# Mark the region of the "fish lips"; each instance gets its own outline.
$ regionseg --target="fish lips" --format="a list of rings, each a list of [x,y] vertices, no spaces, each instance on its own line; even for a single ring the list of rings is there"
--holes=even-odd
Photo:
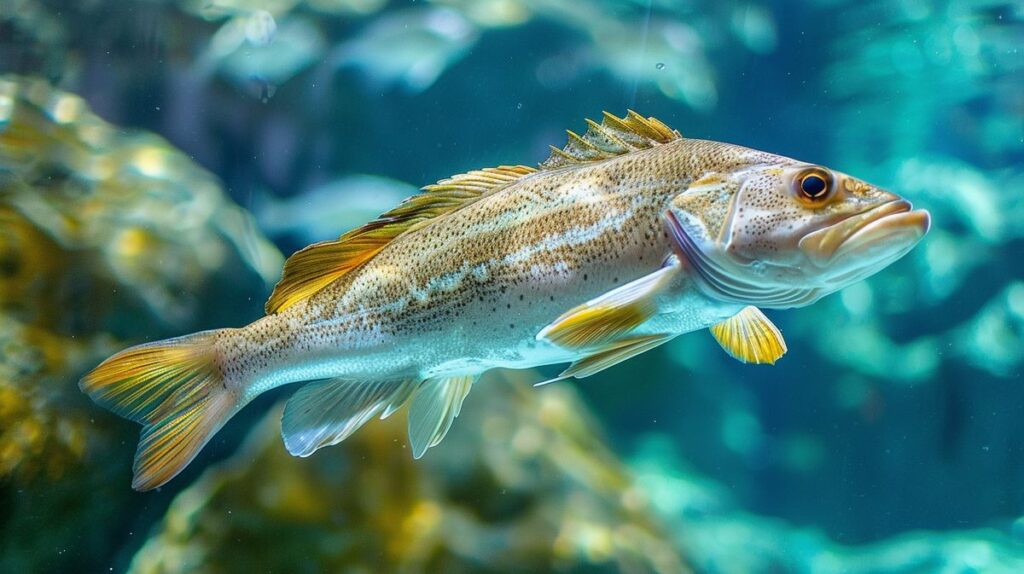
[[[874,267],[874,263],[883,261],[887,264],[907,253],[924,237],[930,226],[930,214],[924,210],[913,210],[910,202],[898,199],[883,204],[864,212],[849,217],[822,229],[812,232],[801,238],[798,245],[801,250],[815,266],[838,273],[861,267]]]

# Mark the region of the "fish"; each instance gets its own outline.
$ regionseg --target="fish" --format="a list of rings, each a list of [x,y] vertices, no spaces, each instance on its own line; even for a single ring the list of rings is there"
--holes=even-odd
[[[387,177],[367,174],[355,174],[345,176],[286,199],[279,199],[267,193],[256,196],[252,208],[262,231],[275,238],[284,237],[294,237],[309,243],[335,238],[339,233],[357,227],[418,191],[414,185]]]
[[[420,93],[435,83],[445,71],[468,54],[481,36],[478,28],[457,11],[444,7],[431,6],[409,8],[379,16],[355,37],[337,46],[328,56],[321,75],[331,76],[335,71],[346,68],[360,69],[374,84],[383,87],[399,87],[410,93]]]
[[[589,119],[583,136],[569,130],[569,141],[536,167],[511,165],[480,169],[441,180],[372,221],[333,240],[314,244],[292,254],[266,306],[266,316],[244,327],[212,330],[126,348],[82,377],[79,388],[100,405],[143,425],[134,465],[133,487],[139,491],[160,487],[181,471],[229,418],[262,393],[285,384],[305,382],[285,404],[281,432],[287,451],[300,458],[340,442],[374,417],[387,418],[408,403],[409,446],[415,459],[442,441],[480,374],[494,368],[515,369],[569,363],[555,380],[585,378],[692,331],[708,329],[724,350],[744,363],[772,364],[788,350],[781,334],[761,310],[802,307],[880,270],[907,253],[927,234],[931,216],[894,193],[832,169],[737,145],[685,137],[657,119],[629,111],[624,118],[605,112],[601,124]]]
[[[662,94],[701,112],[710,112],[718,102],[718,88],[715,83],[715,70],[708,59],[706,42],[697,28],[674,19],[651,18],[645,23],[625,23],[615,20],[594,23],[589,32],[592,38],[585,59],[592,69],[603,70],[622,81],[630,84],[656,87]],[[635,31],[639,26],[646,30],[643,42],[636,42]]]
[[[207,46],[199,56],[193,66],[195,75],[204,79],[209,78],[216,73],[221,73],[240,88],[259,88],[261,97],[271,97],[278,86],[287,82],[316,62],[327,46],[323,35],[313,20],[299,16],[284,17],[278,20],[265,9],[248,14],[239,15],[225,22],[210,38]]]

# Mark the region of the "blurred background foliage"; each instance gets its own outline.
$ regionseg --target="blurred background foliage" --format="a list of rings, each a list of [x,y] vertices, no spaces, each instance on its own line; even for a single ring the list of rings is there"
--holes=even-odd
[[[0,571],[41,571],[230,572],[258,565],[273,571],[384,571],[1017,572],[1024,569],[1024,390],[1024,6],[1000,0],[585,0],[128,0],[0,0],[0,164]],[[156,494],[138,495],[128,487],[136,428],[90,405],[74,384],[82,372],[124,344],[255,320],[286,253],[359,224],[423,185],[458,172],[503,163],[535,163],[587,118],[628,108],[657,117],[691,137],[728,141],[835,167],[896,191],[934,212],[935,227],[920,248],[886,271],[808,308],[772,315],[789,341],[790,354],[774,368],[739,365],[698,332],[578,384],[532,391],[522,377],[500,372],[484,381],[445,445],[413,465],[398,430],[378,423],[310,459],[289,459],[276,436],[274,404],[288,389],[256,402],[224,430],[187,472]]]

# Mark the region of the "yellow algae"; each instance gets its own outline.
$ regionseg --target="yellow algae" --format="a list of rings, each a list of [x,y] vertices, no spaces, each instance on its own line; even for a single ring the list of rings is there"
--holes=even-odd
[[[65,124],[70,123],[76,120],[85,108],[85,104],[79,97],[67,94],[56,96],[51,107],[51,115],[54,121],[60,124]]]
[[[161,149],[147,146],[137,150],[133,159],[133,163],[136,168],[144,176],[156,178],[163,177],[166,173],[168,165],[166,154]]]
[[[18,267],[22,275],[5,278],[0,264],[0,302],[37,297],[39,313],[51,316],[59,309],[52,286],[81,271],[93,277],[92,311],[99,313],[114,301],[140,303],[156,320],[177,322],[195,303],[192,295],[202,287],[214,288],[213,281],[236,281],[225,269],[238,259],[267,285],[275,279],[282,259],[276,249],[250,227],[232,224],[245,216],[237,206],[227,202],[214,177],[157,136],[116,129],[91,113],[79,97],[56,90],[39,80],[0,75],[10,102],[9,123],[0,123],[0,165],[11,165],[11,171],[0,179],[0,219],[18,219],[20,228],[13,231],[0,226],[0,254],[7,244],[17,242],[19,253],[33,265]],[[62,262],[73,258],[89,269],[62,269]],[[44,272],[58,273],[61,277],[45,276]]]
[[[187,284],[193,289],[227,282],[250,289],[249,297],[258,298],[280,264],[280,253],[249,228],[223,226],[222,221],[243,218],[241,209],[227,201],[215,178],[161,139],[147,134],[117,129],[95,116],[80,97],[57,90],[40,80],[0,74],[0,380],[0,479],[23,485],[61,480],[79,469],[84,459],[106,449],[127,447],[106,433],[114,421],[85,408],[76,381],[83,371],[121,343],[105,332],[123,309],[133,309],[130,319],[118,319],[122,332],[137,338],[152,336],[153,325],[194,325],[208,312],[180,287]]]

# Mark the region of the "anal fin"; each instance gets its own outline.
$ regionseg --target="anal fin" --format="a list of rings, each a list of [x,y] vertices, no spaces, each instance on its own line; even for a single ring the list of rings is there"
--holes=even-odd
[[[332,379],[307,384],[298,390],[287,403],[282,419],[282,435],[287,449],[292,455],[306,457],[323,447],[339,443],[383,410],[384,416],[389,415],[407,399],[412,382],[400,380],[380,381],[356,381]]]
[[[678,263],[673,263],[572,309],[565,313],[538,333],[537,339],[548,341],[563,348],[580,349],[603,346],[612,341],[618,340],[646,321],[657,312],[656,298],[669,286],[680,270]]]
[[[710,330],[715,339],[728,354],[745,363],[773,364],[787,352],[787,346],[779,330],[757,307],[747,306],[734,316],[712,326]]]
[[[414,458],[421,458],[428,449],[439,444],[449,430],[474,382],[475,376],[458,376],[445,378],[429,379],[419,385],[412,397],[409,412],[409,436]]]

